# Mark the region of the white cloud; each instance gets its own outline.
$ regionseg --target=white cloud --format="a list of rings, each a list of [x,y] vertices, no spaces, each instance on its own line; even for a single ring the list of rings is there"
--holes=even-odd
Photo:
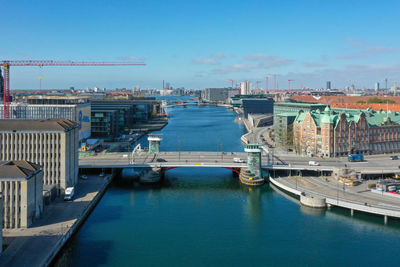
[[[219,65],[220,63],[220,62],[216,60],[211,58],[206,58],[208,59],[194,59],[193,58],[192,63],[203,65]]]

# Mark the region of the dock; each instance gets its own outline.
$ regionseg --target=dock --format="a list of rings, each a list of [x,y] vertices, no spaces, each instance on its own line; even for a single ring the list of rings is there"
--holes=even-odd
[[[48,266],[72,235],[77,232],[82,223],[83,223],[100,200],[106,190],[112,179],[111,175],[105,177],[101,177],[94,175],[89,175],[88,180],[80,180],[76,187],[76,194],[73,200],[68,202],[58,199],[46,206],[45,207],[42,217],[35,221],[31,227],[23,229],[3,229],[3,243],[6,247],[4,251],[0,254],[0,266],[14,267],[33,266]]]

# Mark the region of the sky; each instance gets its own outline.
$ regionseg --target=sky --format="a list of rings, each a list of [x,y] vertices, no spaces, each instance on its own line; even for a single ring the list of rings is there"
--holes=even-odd
[[[322,1],[255,0],[237,1],[203,0],[199,1],[157,0],[106,0],[57,0],[22,0],[16,1],[0,0],[0,10],[2,25],[0,40],[0,60],[66,60],[89,61],[144,61],[147,66],[89,67],[11,67],[11,89],[36,89],[40,87],[39,77],[42,77],[42,89],[79,88],[115,88],[139,86],[143,88],[162,88],[163,79],[176,88],[196,89],[231,86],[230,78],[237,82],[251,80],[254,87],[266,88],[266,74],[277,74],[278,85],[280,89],[288,88],[288,79],[294,80],[290,88],[324,88],[327,81],[332,81],[332,88],[341,88],[353,84],[358,88],[373,88],[376,81],[384,88],[386,77],[390,87],[396,79],[400,82],[400,37],[398,33],[400,24],[400,1],[346,0]],[[269,89],[274,87],[273,78],[269,75]]]

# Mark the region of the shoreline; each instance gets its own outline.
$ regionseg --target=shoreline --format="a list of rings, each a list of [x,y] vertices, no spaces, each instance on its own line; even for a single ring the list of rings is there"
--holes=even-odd
[[[113,178],[111,175],[103,178],[95,177],[92,174],[87,181],[80,181],[80,186],[77,191],[77,195],[72,202],[66,202],[59,199],[46,206],[44,214],[28,228],[18,229],[3,229],[3,243],[7,244],[6,248],[0,255],[0,266],[49,266],[67,242],[79,229],[91,213],[102,198]],[[63,212],[56,212],[61,209]]]

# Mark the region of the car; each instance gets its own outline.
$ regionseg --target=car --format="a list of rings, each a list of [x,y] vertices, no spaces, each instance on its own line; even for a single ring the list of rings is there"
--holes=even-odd
[[[314,161],[309,161],[309,166],[320,166],[320,164],[318,162]]]
[[[233,158],[233,162],[238,163],[245,163],[245,161],[243,159],[239,158]]]
[[[86,180],[88,179],[88,176],[84,174],[80,176],[81,179]]]
[[[389,157],[391,158],[389,159],[394,160],[398,160],[399,159],[397,155],[393,155]]]
[[[159,162],[166,162],[168,161],[162,158],[157,158],[156,161]]]
[[[64,200],[65,201],[71,201],[73,199],[74,195],[74,187],[68,187],[65,189]]]
[[[104,172],[101,172],[99,175],[99,177],[104,177],[105,176]]]

